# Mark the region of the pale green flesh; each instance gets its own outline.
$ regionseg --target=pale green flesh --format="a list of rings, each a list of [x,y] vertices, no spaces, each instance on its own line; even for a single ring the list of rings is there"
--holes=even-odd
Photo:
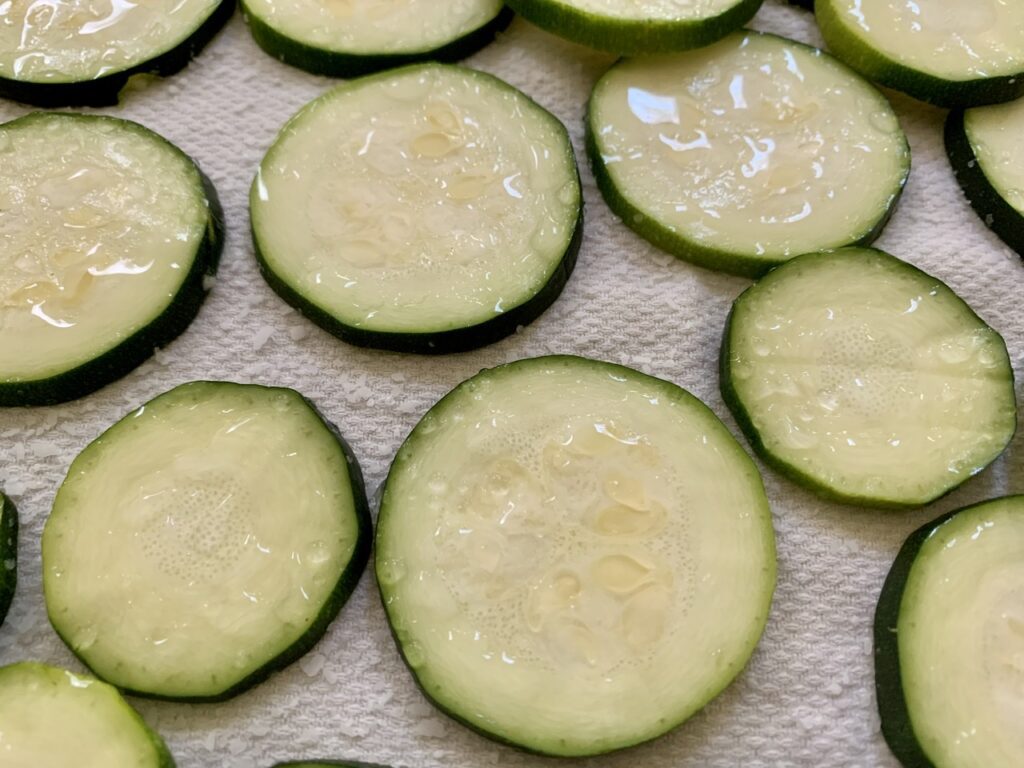
[[[295,392],[237,385],[200,383],[179,387],[131,414],[86,449],[73,464],[59,492],[43,536],[44,584],[49,615],[62,636],[96,673],[120,687],[168,696],[211,696],[226,690],[280,654],[303,635],[332,593],[353,552],[358,533],[346,459],[332,433]]]
[[[737,301],[730,332],[729,381],[767,451],[815,483],[843,495],[905,504],[925,503],[966,479],[996,457],[1011,438],[1016,423],[1012,373],[1004,341],[943,284],[878,251],[850,248],[828,256],[802,258],[773,273]]]
[[[913,562],[901,602],[898,632],[901,682],[915,737],[937,768],[1015,768],[1024,764],[1024,614],[1024,500],[1019,497],[991,502],[963,511],[939,527],[924,544]]]
[[[1024,146],[1021,141],[1024,131],[1024,98],[1009,103],[966,110],[964,114],[964,127],[972,150],[986,178],[1004,200],[1020,213],[1024,214]]]
[[[1024,73],[1024,43],[1020,32],[1024,27],[1024,4],[1016,0],[835,0],[818,0],[830,4],[845,31],[899,64],[947,80],[962,81]]]
[[[458,0],[454,2],[438,2],[434,0],[288,0],[284,3],[273,0],[246,0],[246,10],[288,38],[314,47],[337,52],[357,54],[397,54],[430,51],[458,39],[483,26],[495,18],[504,6],[501,0]]]
[[[530,749],[563,755],[599,753],[653,738],[685,719],[719,692],[742,669],[764,626],[774,583],[774,543],[767,503],[757,470],[712,413],[674,386],[619,367],[575,358],[540,358],[485,372],[460,388],[424,418],[401,451],[387,481],[377,541],[377,572],[390,619],[408,662],[427,693],[449,711],[477,727]]]
[[[851,244],[867,235],[886,214],[901,189],[909,168],[909,150],[896,116],[882,95],[859,76],[820,51],[777,37],[744,31],[706,48],[680,54],[626,60],[609,71],[596,87],[590,108],[590,128],[602,162],[618,193],[644,215],[694,245],[773,263],[798,254]]]
[[[579,216],[580,194],[574,157],[562,125],[516,90],[488,76],[463,68],[433,64],[403,69],[345,85],[307,106],[288,124],[262,163],[251,197],[253,227],[263,256],[272,270],[295,291],[347,325],[373,331],[426,332],[465,327],[489,320],[528,300],[545,285],[567,251]]]
[[[99,356],[153,321],[170,304],[192,266],[207,227],[209,212],[199,173],[187,157],[155,135],[138,126],[117,121],[52,114],[31,117],[0,127],[0,381],[31,381],[64,372]]]
[[[0,668],[0,765],[11,768],[154,768],[163,765],[152,735],[115,689],[98,681],[55,668],[33,663],[22,663]]]
[[[741,0],[630,0],[626,3],[621,0],[551,0],[553,4],[595,15],[623,21],[696,21],[717,16],[738,4]]]
[[[78,0],[3,0],[0,4],[0,77],[38,83],[59,83],[88,81],[131,68],[174,48],[193,34],[218,6],[220,0],[146,0],[142,3],[123,0],[100,0],[93,2]]]

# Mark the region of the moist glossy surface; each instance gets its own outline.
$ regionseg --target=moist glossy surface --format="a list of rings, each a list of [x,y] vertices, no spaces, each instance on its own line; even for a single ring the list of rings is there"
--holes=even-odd
[[[1021,144],[1021,137],[1024,133],[1024,99],[1004,104],[970,109],[964,113],[964,127],[976,158],[987,179],[1005,201],[1017,211],[1024,215],[1024,149]]]

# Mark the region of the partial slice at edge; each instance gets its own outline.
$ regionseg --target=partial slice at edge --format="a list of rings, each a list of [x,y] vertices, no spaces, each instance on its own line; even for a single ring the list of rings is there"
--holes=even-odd
[[[15,593],[17,578],[18,515],[16,508],[10,499],[0,492],[0,626],[2,626]]]
[[[1017,425],[1013,372],[1004,340],[943,282],[878,249],[844,248],[830,253],[802,255],[775,269],[735,300],[723,337],[721,357],[721,392],[754,449],[777,470],[825,497],[852,504],[896,508],[922,506],[950,491],[993,462],[1010,442]]]
[[[340,339],[356,345],[428,354],[464,351],[492,343],[534,320],[556,300],[572,271],[582,235],[582,199],[574,152],[564,125],[517,89],[490,75],[454,65],[424,63],[347,82],[307,105],[286,125],[262,161],[249,198],[256,255],[265,279],[284,300]]]
[[[1024,132],[1024,98],[1011,103],[953,111],[948,115],[945,125],[945,146],[955,175],[971,206],[986,225],[1008,245],[1024,258],[1024,149],[1020,140]]]
[[[32,662],[20,662],[0,668],[0,721],[3,738],[3,763],[7,765],[48,767],[82,765],[101,765],[105,768],[173,768],[174,762],[162,739],[153,732],[113,687],[97,680],[48,665]],[[63,738],[72,733],[75,738]]]
[[[134,122],[106,116],[39,112],[0,125],[0,146],[7,149],[0,167],[0,227],[7,233],[0,254],[0,406],[51,405],[84,396],[122,377],[185,331],[198,312],[217,267],[224,236],[223,214],[213,186],[191,158],[158,134]]]
[[[710,47],[678,54],[620,60],[595,85],[587,113],[587,148],[595,178],[607,204],[625,224],[654,245],[701,267],[754,277],[798,254],[870,242],[880,233],[896,205],[910,170],[910,149],[894,110],[878,90],[836,59],[815,48],[770,34],[742,29]]]
[[[367,562],[371,540],[370,521],[359,465],[336,430],[295,390],[218,382],[192,382],[157,397],[107,430],[76,458],[58,492],[42,538],[43,584],[50,622],[72,651],[99,676],[125,690],[156,698],[195,701],[222,701],[242,692],[303,655],[320,639],[354,588]]]
[[[949,108],[966,107],[1010,101],[1024,95],[1024,39],[1020,34],[1024,19],[1024,5],[1017,2],[976,2],[972,0],[942,0],[927,3],[863,2],[859,0],[816,0],[815,11],[817,21],[829,50],[852,67],[876,82],[937,106]]]
[[[685,9],[679,4],[669,10],[665,3],[648,0],[626,3],[609,0],[507,0],[507,4],[520,15],[547,31],[577,43],[601,50],[628,55],[640,55],[687,50],[709,45],[741,27],[755,15],[763,0],[713,0]]]
[[[126,3],[108,17],[81,2],[62,2],[48,5],[49,18],[46,24],[24,22],[5,25],[10,41],[0,31],[0,42],[13,43],[6,47],[8,59],[0,52],[0,97],[42,107],[88,106],[97,107],[117,105],[122,90],[134,74],[150,74],[167,77],[183,69],[208,44],[234,13],[235,0],[183,0],[155,2]],[[37,13],[37,5],[32,3],[15,3],[14,7],[26,14]],[[179,21],[170,17],[174,12],[189,16],[185,26],[176,28]],[[146,39],[150,29],[163,38]],[[58,37],[70,26],[71,30],[62,40]],[[119,50],[126,41],[132,50]],[[209,5],[195,13],[191,7]],[[123,29],[127,25],[136,25],[136,29]]]
[[[975,768],[1014,768],[1024,764],[1024,742],[1020,728],[1022,709],[1020,687],[1024,673],[1020,659],[1024,620],[1024,496],[1010,496],[973,505],[940,517],[911,533],[897,555],[880,594],[874,619],[875,691],[883,735],[896,757],[908,768]]]
[[[484,371],[458,386],[424,416],[399,450],[387,477],[379,515],[375,563],[383,601],[400,653],[426,696],[446,714],[489,737],[540,754],[587,757],[648,741],[679,725],[722,691],[745,666],[765,626],[775,582],[774,533],[758,469],[708,407],[674,384],[613,364],[564,355],[518,361]]]
[[[346,15],[360,11],[342,8],[340,15],[329,6],[313,8],[301,0],[274,3],[269,0],[241,0],[241,6],[255,41],[264,51],[287,64],[324,76],[350,78],[426,60],[453,62],[467,57],[490,43],[511,21],[514,13],[498,0],[477,0],[459,5],[420,0],[397,4],[380,19]]]

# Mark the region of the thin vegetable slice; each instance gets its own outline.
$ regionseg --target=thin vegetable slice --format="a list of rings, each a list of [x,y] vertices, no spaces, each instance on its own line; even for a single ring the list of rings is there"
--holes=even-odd
[[[999,0],[921,0],[917,2],[895,2],[891,0],[817,0],[815,7],[817,21],[829,49],[838,57],[871,79],[921,100],[943,107],[965,107],[1009,101],[1024,94],[1024,37],[1019,33],[1024,26],[1024,4]]]
[[[72,766],[84,768],[173,768],[174,762],[160,736],[151,730],[113,687],[102,682],[61,669],[33,662],[22,662],[0,667],[0,721],[3,738],[0,748],[5,766],[37,766],[41,768]]]
[[[491,42],[497,33],[508,25],[513,15],[500,0],[471,0],[459,3],[440,3],[435,0],[404,0],[400,2],[376,0],[345,0],[325,3],[321,0],[242,0],[242,7],[255,40],[266,52],[291,65],[322,75],[348,78],[424,60],[455,61],[470,55]]]
[[[1015,251],[1024,256],[1024,149],[1019,138],[1024,134],[1024,99],[1005,104],[954,111],[949,114],[945,126],[946,149],[957,178],[970,204],[986,224]]]
[[[190,158],[160,136],[135,123],[111,117],[36,112],[0,126],[0,406],[47,405],[81,397],[123,376],[184,331],[199,310],[218,260],[223,239],[222,213],[213,187]]]
[[[883,733],[895,756],[908,768],[1013,768],[1024,764],[1024,740],[1020,727],[1024,706],[1020,693],[1024,672],[1020,659],[1024,631],[1024,496],[1012,496],[976,504],[943,516],[914,532],[903,545],[888,575],[878,601],[874,629],[876,692]]]
[[[15,593],[17,577],[18,514],[14,504],[4,494],[0,492],[0,626],[2,626]]]
[[[801,253],[870,242],[880,232],[898,200],[910,169],[910,150],[893,109],[876,89],[838,61],[816,49],[771,35],[743,30],[708,48],[682,54],[623,60],[611,68],[596,85],[589,105],[587,146],[597,182],[609,206],[633,230],[660,248],[703,267],[757,277],[773,266]]]
[[[273,290],[319,325],[352,344],[421,353],[457,352],[491,343],[533,320],[557,298],[572,271],[582,232],[582,203],[575,157],[564,125],[524,95],[491,75],[451,65],[427,64],[381,73],[340,86],[306,106],[285,127],[263,161],[250,196],[253,233],[262,272]]]
[[[823,495],[849,503],[887,507],[921,506],[943,495],[983,469],[1003,451],[1017,428],[1013,374],[1004,340],[943,282],[892,256],[874,249],[848,248],[825,254],[803,255],[774,270],[736,299],[723,337],[721,381],[723,396],[755,449],[778,470]]]
[[[110,428],[77,457],[59,491],[42,538],[44,589],[50,621],[73,652],[99,676],[125,690],[152,697],[197,701],[223,700],[237,694],[299,657],[317,642],[352,591],[368,559],[370,524],[359,466],[339,434],[294,390],[217,382],[197,382],[181,386],[154,399]]]
[[[544,754],[574,756],[603,753],[653,739],[686,720],[727,686],[748,660],[765,625],[775,581],[774,534],[761,479],[753,463],[711,411],[680,387],[620,366],[576,357],[546,357],[515,362],[480,373],[457,387],[426,414],[402,446],[385,482],[376,541],[376,570],[386,611],[402,656],[425,694],[450,716],[492,738]]]
[[[182,69],[213,37],[234,12],[235,0],[147,0],[139,3],[127,2],[86,3],[79,0],[48,0],[44,2],[9,1],[0,4],[0,96],[44,107],[79,105],[102,106],[117,104],[119,93],[133,74],[146,73],[168,76]]]
[[[628,3],[617,0],[508,0],[508,5],[519,14],[542,28],[569,40],[598,49],[629,55],[660,53],[698,48],[715,42],[749,21],[760,7],[762,0],[707,0],[697,3],[686,0],[634,0]]]

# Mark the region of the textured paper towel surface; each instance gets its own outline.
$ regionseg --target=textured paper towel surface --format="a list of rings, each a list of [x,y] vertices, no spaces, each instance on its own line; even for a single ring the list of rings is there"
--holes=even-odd
[[[230,234],[216,287],[188,332],[123,380],[80,401],[57,407],[0,410],[0,483],[17,502],[23,519],[18,592],[0,636],[0,664],[32,658],[81,669],[47,624],[41,591],[39,537],[55,492],[72,458],[105,428],[141,403],[178,384],[201,377],[290,386],[311,397],[343,431],[357,453],[372,491],[382,480],[391,457],[421,414],[454,385],[484,367],[544,353],[574,353],[617,362],[675,381],[705,401],[739,435],[717,392],[718,343],[729,304],[749,282],[698,269],[667,256],[633,235],[608,212],[586,167],[582,169],[588,221],[578,267],[560,300],[524,332],[481,351],[435,359],[362,350],[345,345],[294,314],[259,278],[249,243],[246,194],[256,166],[283,122],[331,82],[288,68],[257,49],[237,15],[196,62],[179,75],[131,94],[111,114],[138,120],[176,143],[197,160],[216,184],[225,207]],[[889,565],[905,535],[926,521],[956,506],[1024,489],[1021,474],[1024,451],[1019,437],[997,463],[949,497],[921,512],[887,513],[828,505],[762,467],[774,513],[779,555],[779,581],[767,630],[748,668],[725,693],[683,727],[646,746],[578,764],[606,768],[666,768],[746,766],[896,766],[880,736],[873,694],[871,623],[875,600]],[[132,700],[148,721],[163,734],[181,767],[259,768],[279,760],[321,756],[344,757],[418,768],[524,768],[554,764],[492,743],[436,713],[416,690],[391,641],[370,571],[325,637],[308,655],[261,686],[225,704],[198,706]],[[878,245],[943,279],[1004,335],[1016,365],[1024,348],[1020,260],[978,221],[956,186],[941,146],[942,112],[890,93],[911,141],[914,167],[904,198]],[[467,62],[519,87],[566,122],[582,160],[582,119],[589,90],[612,58],[561,41],[517,18],[502,38]],[[752,26],[821,45],[810,14],[769,1]],[[0,100],[0,120],[11,119],[29,110]]]

